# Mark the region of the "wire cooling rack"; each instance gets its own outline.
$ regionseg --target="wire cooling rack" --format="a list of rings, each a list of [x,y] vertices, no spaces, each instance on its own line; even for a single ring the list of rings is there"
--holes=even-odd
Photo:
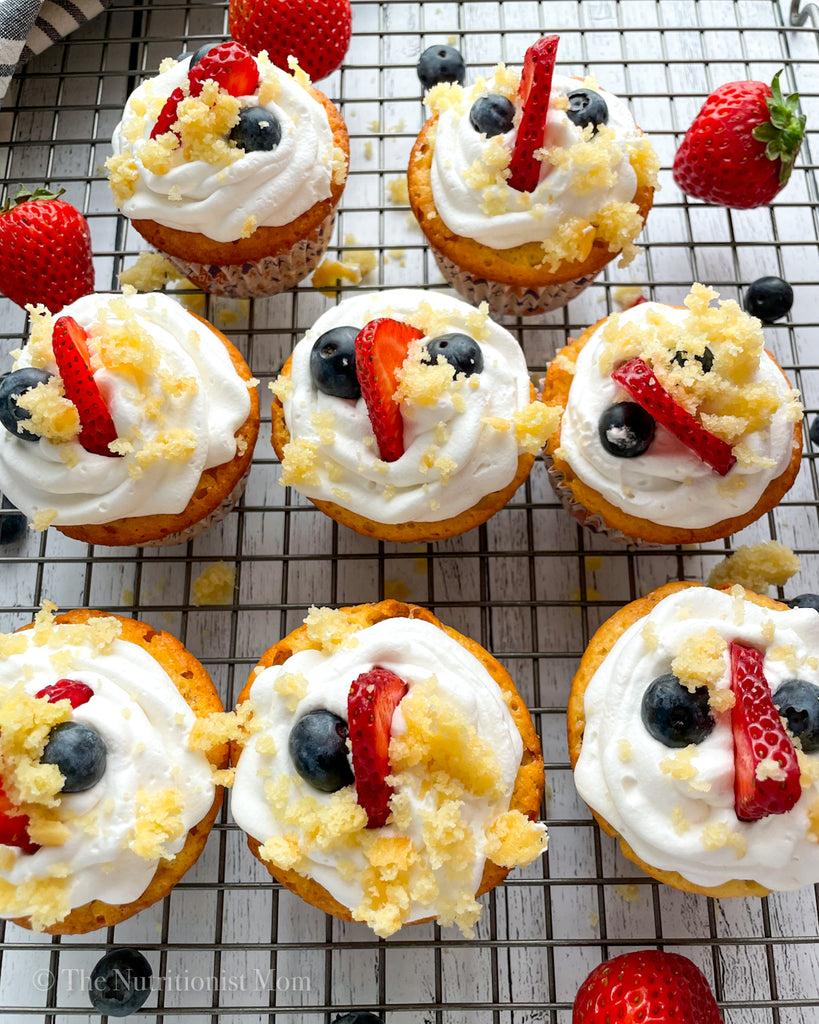
[[[262,651],[299,622],[310,604],[356,603],[392,595],[428,605],[449,624],[481,641],[509,668],[531,709],[545,748],[550,854],[491,894],[474,940],[429,924],[405,929],[388,942],[315,911],[272,882],[224,811],[199,862],[163,903],[108,931],[57,940],[0,924],[0,1019],[6,1022],[90,1020],[87,974],[109,944],[135,945],[151,960],[157,984],[140,1016],[147,1021],[323,1023],[349,1009],[371,1009],[392,1023],[569,1024],[575,989],[595,963],[625,950],[657,945],[685,953],[706,971],[729,1024],[815,1024],[819,1019],[819,925],[815,890],[757,899],[714,901],[666,888],[640,873],[594,825],[573,787],[564,734],[565,708],[573,671],[592,632],[616,607],[673,578],[701,578],[734,545],[773,537],[796,549],[804,567],[788,593],[819,589],[816,455],[808,439],[798,483],[776,511],[725,544],[632,552],[583,531],[557,506],[541,462],[507,508],[480,528],[448,542],[407,547],[365,540],[334,524],[278,481],[279,468],[270,446],[267,414],[244,501],[221,525],[186,547],[150,551],[90,548],[52,532],[28,535],[0,553],[0,627],[25,624],[46,596],[64,607],[90,606],[134,616],[175,633],[208,667],[228,708]],[[564,310],[507,325],[519,338],[536,379],[565,338],[614,309],[618,284],[640,285],[651,298],[678,303],[694,279],[738,299],[747,283],[766,273],[790,280],[796,299],[789,319],[766,329],[767,343],[804,394],[808,423],[819,407],[819,306],[815,132],[819,122],[819,58],[815,6],[755,0],[667,0],[365,3],[354,0],[354,38],[343,69],[322,84],[342,109],[351,134],[351,173],[337,221],[337,247],[347,253],[375,251],[378,264],[362,285],[444,287],[398,188],[423,114],[414,63],[426,45],[446,41],[462,49],[471,77],[502,61],[520,65],[525,48],[543,31],[560,32],[560,63],[570,73],[594,72],[603,85],[627,99],[662,156],[662,186],[644,234],[645,253],[626,271],[611,269]],[[126,96],[142,76],[154,74],[161,59],[227,34],[226,3],[125,0],[32,62],[15,80],[0,112],[0,178],[8,191],[20,182],[61,184],[92,225],[98,291],[111,290],[144,245],[112,206],[102,166]],[[791,183],[771,208],[736,213],[684,200],[668,173],[676,145],[708,91],[724,81],[746,77],[768,79],[782,66],[789,86],[799,86],[810,132]],[[191,295],[187,299],[232,337],[265,389],[304,330],[353,285],[327,296],[307,284],[292,293],[248,303]],[[202,609],[192,603],[192,582],[215,560],[237,567],[236,603]],[[4,355],[24,338],[24,314],[0,299],[0,350]]]

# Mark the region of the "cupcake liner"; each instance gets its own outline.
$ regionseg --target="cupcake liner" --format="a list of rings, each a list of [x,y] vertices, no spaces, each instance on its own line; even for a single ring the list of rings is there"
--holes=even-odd
[[[650,548],[657,548],[661,545],[628,535],[617,529],[609,527],[600,513],[592,513],[581,503],[577,501],[570,487],[566,484],[564,475],[555,467],[553,457],[544,451],[543,457],[550,483],[556,495],[567,512],[583,526],[598,534],[604,535],[612,541],[625,544],[631,547]]]
[[[464,270],[435,248],[430,246],[439,268],[444,277],[461,296],[476,305],[486,300],[491,312],[501,315],[526,316],[547,312],[564,306],[584,290],[598,274],[589,275],[567,282],[544,285],[538,288],[527,288],[509,285],[477,277]]]
[[[249,465],[230,493],[225,496],[220,504],[208,515],[185,529],[156,540],[144,542],[139,546],[146,547],[166,547],[186,543],[204,533],[227,516],[244,492],[251,465]]]
[[[287,252],[237,264],[221,265],[191,262],[166,254],[166,258],[184,275],[205,292],[233,298],[247,298],[269,296],[294,288],[318,266],[328,246],[332,232],[335,215],[334,209],[307,238],[298,240]]]

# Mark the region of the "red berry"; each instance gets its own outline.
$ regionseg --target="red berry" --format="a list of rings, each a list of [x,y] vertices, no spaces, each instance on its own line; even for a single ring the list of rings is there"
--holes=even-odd
[[[729,648],[731,667],[731,686],[736,699],[731,712],[731,721],[734,744],[734,796],[737,819],[752,822],[768,815],[785,813],[793,807],[801,796],[800,772],[794,746],[781,721],[779,711],[773,703],[771,691],[763,671],[763,656],[758,650],[733,642]],[[783,779],[757,778],[757,769],[763,760],[774,760],[784,772]]]
[[[508,180],[510,187],[522,192],[532,192],[538,185],[543,165],[533,154],[544,145],[544,137],[559,35],[542,36],[526,51],[519,89],[518,100],[522,113],[509,166],[511,174]]]
[[[79,443],[89,452],[106,456],[114,455],[107,446],[117,438],[117,431],[93,376],[84,330],[73,318],[65,316],[55,322],[52,337],[52,347],[67,398],[76,406],[82,428],[78,437]]]
[[[369,829],[384,826],[389,814],[389,800],[393,791],[385,780],[390,773],[389,756],[390,729],[394,711],[407,691],[407,684],[391,671],[381,668],[375,668],[360,675],[352,684],[348,693],[348,725],[358,804],[367,812]]]
[[[35,694],[35,698],[46,698],[50,704],[66,698],[70,703],[72,708],[75,709],[88,702],[95,693],[90,687],[80,681],[69,679],[61,679],[56,682],[45,687]]]
[[[251,53],[257,54],[262,50],[266,50],[272,63],[289,72],[288,56],[294,56],[303,70],[315,81],[327,76],[341,65],[350,43],[352,26],[350,0],[229,0],[229,26],[232,37],[244,44]]]
[[[572,1024],[686,1024],[722,1024],[722,1018],[706,978],[692,961],[681,955],[653,950],[640,950],[623,954],[601,964],[592,971],[581,985],[574,1001]]]
[[[648,364],[640,358],[634,358],[612,372],[612,378],[628,392],[636,403],[652,415],[652,417],[723,477],[737,461],[729,444],[707,430],[690,414],[678,404],[670,394],[662,387]]]
[[[805,116],[798,113],[798,94],[783,97],[777,72],[771,86],[757,81],[730,82],[717,88],[707,99],[685,136],[676,154],[673,166],[673,179],[685,193],[708,202],[735,208],[752,208],[768,204],[787,182],[804,136]]]
[[[58,198],[62,191],[56,194],[41,188],[35,190],[21,189],[13,200],[8,200],[0,209],[0,291],[20,306],[42,303],[53,313],[59,312],[64,306],[94,290],[94,273],[90,232],[87,221],[77,209]]]
[[[188,73],[189,95],[194,96],[200,95],[206,81],[212,80],[231,95],[237,97],[253,94],[257,87],[259,76],[257,64],[246,48],[239,43],[231,40],[214,46]],[[177,119],[177,106],[185,96],[183,89],[178,87],[168,97],[151,132],[152,139],[171,130]]]
[[[387,462],[394,462],[404,453],[403,424],[400,407],[393,397],[397,388],[396,373],[406,358],[410,342],[423,337],[423,332],[405,323],[387,318],[381,318],[368,322],[355,338],[356,373],[379,449],[380,458]]]
[[[19,813],[18,809],[11,803],[0,783],[0,844],[19,848],[23,853],[32,854],[38,850],[39,846],[31,841],[28,835],[27,830],[29,819],[27,815]]]

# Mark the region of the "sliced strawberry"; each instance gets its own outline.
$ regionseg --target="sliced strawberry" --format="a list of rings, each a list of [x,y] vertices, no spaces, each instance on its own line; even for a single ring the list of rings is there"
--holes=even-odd
[[[519,89],[518,100],[522,113],[509,166],[511,173],[508,184],[517,191],[532,192],[538,185],[543,165],[534,155],[543,144],[559,35],[542,36],[526,51]]]
[[[46,698],[50,704],[67,698],[71,705],[75,709],[88,702],[95,693],[90,687],[80,681],[69,679],[61,679],[56,682],[45,687],[35,694],[35,698]]]
[[[379,449],[380,458],[387,462],[396,461],[404,453],[403,434],[403,422],[399,405],[393,397],[397,387],[396,373],[406,358],[410,342],[423,337],[423,332],[407,324],[386,317],[368,322],[355,338],[356,373]]]
[[[232,96],[244,96],[254,93],[259,79],[258,67],[253,57],[242,44],[231,40],[215,46],[190,69],[188,76],[189,87],[188,94],[192,96],[200,95],[205,82],[212,79]],[[168,97],[150,134],[152,139],[172,130],[177,118],[177,107],[186,94],[179,86]]]
[[[28,835],[27,830],[29,819],[27,815],[19,813],[18,809],[12,804],[1,785],[0,786],[0,844],[17,847],[24,853],[31,854],[38,850],[39,846],[31,841]]]
[[[726,475],[736,462],[730,445],[707,430],[690,414],[678,404],[672,396],[662,387],[648,364],[640,358],[634,358],[612,372],[612,378],[625,389],[638,404],[679,440],[722,476]]]
[[[390,729],[394,711],[407,691],[407,684],[391,671],[381,668],[375,668],[360,675],[352,684],[348,693],[348,725],[358,804],[366,811],[368,818],[367,828],[376,828],[385,825],[389,813],[389,800],[393,791],[385,780],[390,773],[389,756]]]
[[[107,446],[118,438],[116,429],[91,371],[86,335],[83,329],[73,318],[65,316],[55,321],[52,338],[53,353],[63,382],[66,397],[76,406],[82,426],[78,439],[83,448],[92,453],[107,456],[114,455]]]
[[[731,714],[735,767],[734,788],[736,816],[742,821],[751,821],[773,814],[785,813],[795,805],[801,795],[800,772],[794,746],[781,721],[779,711],[773,702],[770,688],[763,671],[763,656],[758,650],[733,642],[729,648],[731,668],[731,686],[736,698]],[[784,779],[757,778],[757,768],[763,760],[774,760],[784,772]]]

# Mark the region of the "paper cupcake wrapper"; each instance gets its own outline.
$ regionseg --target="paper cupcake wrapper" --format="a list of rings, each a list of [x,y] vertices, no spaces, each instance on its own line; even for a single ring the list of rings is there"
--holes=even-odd
[[[576,499],[571,489],[566,483],[564,475],[555,466],[552,456],[543,451],[543,460],[546,465],[549,482],[564,508],[583,526],[596,533],[604,535],[613,541],[633,547],[650,548],[657,548],[661,545],[630,536],[617,529],[609,527],[600,513],[592,513]]]
[[[462,269],[442,253],[431,246],[431,250],[444,277],[460,295],[476,306],[485,300],[491,312],[501,315],[524,316],[539,314],[563,307],[585,289],[595,278],[597,274],[588,275],[568,282],[549,284],[536,288],[526,288],[508,285],[477,277]]]
[[[166,258],[184,275],[205,292],[233,298],[248,298],[270,296],[295,287],[319,265],[331,238],[335,214],[334,209],[309,237],[298,241],[285,253],[239,264],[221,265],[191,262],[166,254]]]
[[[160,539],[142,543],[141,547],[167,547],[186,543],[204,533],[227,516],[244,492],[251,466],[250,463],[244,473],[232,490],[211,513],[186,529],[166,536]]]

